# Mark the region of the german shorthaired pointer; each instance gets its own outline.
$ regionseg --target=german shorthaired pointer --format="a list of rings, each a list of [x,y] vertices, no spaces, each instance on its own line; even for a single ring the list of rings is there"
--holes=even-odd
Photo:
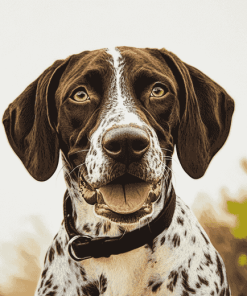
[[[36,180],[45,181],[53,175],[57,167],[60,149],[62,155],[67,190],[64,197],[64,220],[46,255],[44,267],[35,295],[100,295],[109,296],[184,295],[230,295],[224,263],[191,211],[175,193],[171,181],[171,162],[175,144],[181,165],[187,174],[194,178],[202,177],[213,157],[226,141],[229,133],[234,103],[225,90],[197,69],[182,62],[178,57],[164,49],[141,49],[126,47],[83,52],[55,62],[18,97],[6,110],[3,119],[9,143],[28,171]]]

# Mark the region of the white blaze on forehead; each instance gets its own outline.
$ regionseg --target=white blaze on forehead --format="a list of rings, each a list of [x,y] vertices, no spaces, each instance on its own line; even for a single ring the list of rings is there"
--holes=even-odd
[[[111,85],[112,89],[114,89],[118,98],[122,98],[121,94],[121,92],[122,94],[120,85],[121,77],[123,70],[124,63],[121,64],[121,61],[123,61],[123,59],[118,49],[114,48],[115,49],[108,49],[107,52],[109,54],[112,56],[112,60],[110,60],[111,63],[114,68],[114,77],[112,83],[114,85]],[[120,105],[122,101],[123,100],[119,100]]]
[[[107,52],[113,58],[110,61],[114,69],[114,73],[112,79],[111,86],[109,92],[109,100],[108,102],[111,106],[110,112],[105,116],[109,117],[119,115],[119,119],[116,123],[119,125],[132,123],[141,126],[143,125],[143,121],[138,117],[135,109],[134,102],[129,93],[127,87],[125,83],[123,74],[125,63],[124,59],[120,52],[116,47],[112,49],[108,49]],[[115,123],[111,124],[112,125]]]

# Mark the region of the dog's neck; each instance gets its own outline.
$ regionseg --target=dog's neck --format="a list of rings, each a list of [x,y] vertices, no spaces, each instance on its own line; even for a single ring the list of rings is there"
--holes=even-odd
[[[72,216],[72,204],[70,196],[65,194],[64,203],[64,218],[65,228],[68,235],[69,236],[68,251],[70,255],[74,260],[79,261],[90,258],[108,257],[114,254],[115,255],[122,254],[141,247],[148,244],[152,250],[154,239],[168,229],[172,221],[175,209],[176,201],[176,195],[172,186],[171,189],[165,200],[163,209],[161,211],[157,216],[146,225],[129,232],[125,231],[120,235],[114,236],[109,235],[97,237],[97,235],[93,237],[87,234],[79,233],[74,226],[74,222]],[[84,231],[89,232],[89,229],[84,229]],[[162,199],[164,192],[162,192]],[[106,234],[107,230],[103,233]]]

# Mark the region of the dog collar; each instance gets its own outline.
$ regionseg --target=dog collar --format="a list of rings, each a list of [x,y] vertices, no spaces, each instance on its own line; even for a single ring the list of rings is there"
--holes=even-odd
[[[79,261],[91,258],[110,257],[108,256],[124,253],[140,247],[147,244],[151,247],[154,239],[156,237],[163,231],[169,227],[171,223],[175,208],[176,198],[175,192],[172,186],[169,196],[166,198],[164,207],[158,216],[152,221],[146,225],[138,229],[125,233],[121,236],[115,237],[91,237],[87,235],[82,235],[75,229],[72,216],[72,205],[70,196],[66,190],[64,197],[64,216],[65,228],[69,237],[68,250],[69,254],[75,261]]]

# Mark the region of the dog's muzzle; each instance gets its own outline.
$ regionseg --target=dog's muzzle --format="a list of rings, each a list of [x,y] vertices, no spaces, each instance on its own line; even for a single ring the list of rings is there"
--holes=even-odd
[[[144,182],[144,181],[130,174],[125,174],[104,186],[103,186],[98,189],[98,201],[101,200],[98,204],[105,204],[112,211],[119,214],[130,214],[139,210],[147,200],[152,187],[152,184]],[[140,161],[150,146],[150,140],[148,135],[145,130],[138,127],[130,125],[126,126],[122,126],[108,130],[103,136],[102,143],[102,147],[107,156],[119,163],[124,163],[127,172],[128,168],[131,163]]]

